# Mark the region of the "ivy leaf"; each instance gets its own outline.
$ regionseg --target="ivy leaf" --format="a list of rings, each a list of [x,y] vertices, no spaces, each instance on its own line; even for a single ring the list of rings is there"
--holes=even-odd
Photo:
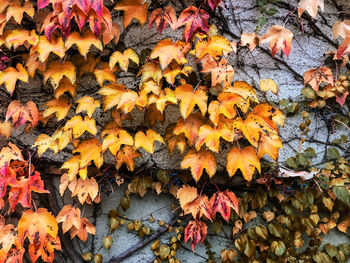
[[[209,17],[209,14],[205,11],[194,6],[191,6],[182,11],[178,19],[178,27],[179,27],[185,24],[184,37],[186,41],[187,43],[191,37],[197,32],[202,33],[207,33],[209,29],[208,21]]]
[[[191,173],[196,182],[199,180],[202,174],[204,169],[206,170],[210,178],[216,173],[217,166],[216,165],[216,160],[214,155],[211,151],[207,151],[202,149],[198,152],[192,149],[187,152],[181,163],[181,167],[184,169],[189,168],[191,168]]]
[[[68,78],[72,84],[75,83],[76,79],[76,74],[75,67],[72,62],[68,61],[66,61],[62,64],[58,61],[55,60],[49,64],[44,74],[44,83],[46,83],[48,79],[50,79],[52,83],[54,88],[57,88],[61,80],[64,76]]]
[[[35,50],[38,54],[38,57],[40,61],[40,62],[44,63],[47,59],[49,57],[50,53],[53,53],[61,58],[63,58],[65,54],[66,50],[65,44],[62,38],[60,37],[53,37],[49,40],[44,36],[39,36],[39,40],[37,44],[33,49],[34,52]]]
[[[79,32],[73,32],[70,34],[65,42],[65,46],[67,50],[71,48],[75,44],[78,48],[79,53],[86,59],[86,56],[89,51],[91,47],[91,45],[93,45],[101,51],[102,51],[103,47],[101,41],[89,30],[85,30],[82,36]]]
[[[279,148],[283,148],[283,145],[280,136],[277,134],[271,133],[270,136],[263,134],[262,134],[259,142],[258,151],[258,157],[261,158],[266,154],[268,154],[272,159],[277,160],[278,158],[279,152]]]
[[[257,35],[254,33],[242,33],[240,42],[241,46],[245,46],[247,45],[249,46],[249,50],[252,52],[256,47],[259,43],[259,39]]]
[[[123,163],[125,163],[129,171],[134,171],[135,165],[135,161],[133,160],[141,156],[141,154],[136,150],[132,147],[128,145],[126,145],[120,150],[118,152],[116,156],[116,169],[119,170]]]
[[[272,53],[272,57],[274,57],[277,52],[281,49],[282,49],[283,53],[288,57],[291,50],[291,44],[293,36],[293,34],[290,30],[285,28],[282,26],[278,25],[274,25],[268,29],[267,33],[260,38],[260,43],[270,42],[269,47]]]
[[[278,87],[275,81],[271,79],[264,79],[266,80],[260,79],[260,83],[259,88],[264,92],[268,92],[266,91],[271,90],[271,92],[272,92],[277,95],[278,91]]]
[[[334,39],[337,39],[339,35],[340,36],[345,39],[346,37],[350,36],[350,20],[346,20],[342,21],[338,21],[334,23],[332,27],[332,31]]]
[[[102,99],[104,110],[105,111],[110,109],[119,104],[120,99],[123,94],[124,94],[126,90],[124,85],[120,84],[111,84],[105,86],[98,91],[98,93],[102,95]]]
[[[75,228],[80,229],[81,225],[81,216],[80,218],[81,213],[79,208],[72,207],[71,205],[65,205],[56,217],[57,224],[58,223],[63,223],[62,226],[63,233],[65,233],[69,230],[74,226]]]
[[[35,11],[32,3],[28,1],[27,3],[27,1],[22,5],[21,6],[20,2],[14,2],[9,2],[9,4],[6,11],[6,21],[9,21],[12,17],[17,24],[21,24],[23,17],[24,13],[25,13],[32,18],[33,18],[34,14]]]
[[[261,171],[260,164],[258,156],[255,149],[254,148],[250,146],[245,146],[242,150],[238,148],[234,147],[231,149],[227,156],[227,163],[226,167],[230,177],[231,177],[235,174],[238,169],[240,169],[242,173],[244,178],[248,181],[252,181],[251,180],[256,168],[260,173]]]
[[[226,221],[228,222],[230,218],[231,212],[231,208],[233,208],[238,215],[239,213],[239,209],[238,200],[233,192],[229,191],[230,190],[226,190],[222,192],[219,191],[214,194],[210,199],[210,203],[212,208],[212,214],[215,215],[215,213],[219,212]]]
[[[95,165],[99,168],[102,166],[103,162],[103,158],[101,146],[96,138],[91,138],[93,139],[89,139],[81,141],[77,147],[75,148],[74,153],[79,151],[80,155],[80,158],[79,163],[80,167],[84,167],[88,165],[92,161],[94,161]]]
[[[81,226],[82,227],[78,228],[74,225],[72,226],[71,231],[71,239],[72,239],[77,235],[82,241],[86,241],[89,233],[93,235],[97,234],[96,233],[96,230],[94,225],[91,224],[87,218],[82,218],[81,221]]]
[[[314,91],[318,92],[320,84],[324,82],[332,85],[334,84],[334,80],[332,72],[328,67],[321,67],[319,68],[313,68],[309,70],[304,73],[304,85],[305,85],[309,84],[312,88]]]
[[[46,108],[43,115],[45,117],[47,117],[55,113],[58,121],[64,119],[68,113],[69,110],[71,106],[66,98],[62,97],[58,98],[60,99],[55,99],[55,98],[49,101],[44,105],[47,106],[47,110]]]
[[[141,176],[143,177],[138,177],[134,178],[130,184],[128,186],[128,190],[132,193],[137,193],[142,197],[146,194],[147,190],[147,189],[152,187],[152,181],[153,183],[152,177],[148,176]]]
[[[90,119],[91,118],[96,108],[100,107],[100,103],[98,100],[94,100],[92,97],[88,96],[84,96],[75,102],[79,104],[78,105],[76,109],[76,112],[77,114],[85,110]]]
[[[96,135],[97,131],[95,119],[92,119],[87,116],[84,117],[84,120],[81,116],[77,115],[72,118],[66,122],[65,129],[72,129],[72,134],[74,139],[77,139],[87,131],[92,135]]]
[[[174,129],[174,133],[175,135],[179,135],[183,133],[184,135],[187,139],[190,146],[192,146],[194,143],[198,135],[199,130],[202,125],[204,125],[204,119],[201,113],[198,112],[190,114],[186,120],[180,117],[177,122],[176,126]]]
[[[185,234],[184,239],[186,244],[188,240],[191,239],[191,245],[193,252],[194,250],[194,248],[198,243],[200,240],[202,244],[207,234],[207,225],[203,222],[199,220],[191,220],[188,224],[185,229]]]
[[[139,149],[137,148],[143,147],[144,150],[152,154],[154,153],[154,142],[157,141],[164,143],[163,137],[158,134],[158,133],[151,129],[146,130],[146,134],[141,131],[138,131],[135,136],[134,138],[135,142],[135,148]]]
[[[9,105],[6,114],[6,121],[12,118],[12,119],[14,126],[15,130],[16,129],[21,125],[25,124],[27,122],[31,123],[32,127],[36,126],[39,119],[39,113],[38,109],[36,105],[33,101],[28,101],[24,106],[20,101],[16,100],[13,100]]]
[[[209,54],[206,54],[201,60],[203,68],[201,72],[206,73],[211,73],[211,84],[212,86],[216,86],[217,84],[221,84],[224,86],[230,85],[232,82],[234,74],[234,70],[232,66],[230,65],[226,65],[228,61],[224,58],[221,59],[220,62],[216,62]]]
[[[336,197],[344,203],[350,206],[350,194],[348,188],[344,185],[342,186],[334,186],[332,189],[332,191]]]
[[[285,245],[283,241],[273,241],[271,244],[271,250],[278,256],[282,256],[284,253],[286,249]]]
[[[109,66],[111,70],[115,65],[117,63],[119,63],[119,65],[123,71],[127,71],[128,69],[129,63],[129,59],[137,64],[139,64],[139,58],[135,51],[134,51],[130,48],[128,48],[122,53],[118,51],[115,51],[110,57],[109,62]]]
[[[73,192],[72,193],[72,197],[76,196],[77,195],[80,203],[83,204],[86,202],[91,203],[98,195],[99,189],[98,184],[95,179],[95,178],[91,177],[93,178],[86,178],[84,181],[81,177],[77,180],[76,185]]]
[[[324,6],[324,0],[300,0],[298,7],[298,14],[300,18],[302,14],[303,14],[305,10],[310,14],[310,16],[314,18],[315,19],[317,15],[318,7],[318,5],[323,12]]]
[[[216,60],[223,55],[224,52],[230,52],[232,51],[232,47],[230,43],[225,37],[218,35],[214,35],[209,38],[208,42],[203,40],[204,41],[198,41],[196,44],[195,49],[195,53],[197,57],[197,58],[201,59],[207,54],[208,54],[213,58]]]
[[[168,23],[173,30],[177,30],[177,22],[176,13],[173,7],[169,6],[164,7],[166,8],[158,8],[153,11],[150,16],[149,21],[149,30],[155,22],[157,29],[157,31],[161,34],[162,32],[166,27]]]
[[[124,11],[124,14],[123,23],[125,29],[131,22],[133,18],[137,19],[142,26],[147,20],[148,7],[148,3],[142,0],[123,0],[117,4],[114,8],[115,10],[120,11]]]
[[[26,70],[22,65],[18,63],[15,68],[11,67],[7,67],[4,71],[0,71],[0,85],[5,83],[5,87],[8,92],[12,95],[15,89],[15,87],[17,80],[20,80],[24,82],[28,82],[28,74]]]
[[[174,130],[176,126],[175,124],[172,124],[167,127],[164,137],[164,141],[166,142],[169,153],[172,155],[173,151],[174,151],[175,147],[179,150],[180,154],[184,154],[183,153],[186,147],[186,139],[184,134],[182,132],[180,135],[176,135],[174,134]]]
[[[347,36],[338,48],[336,56],[338,60],[339,59],[346,53],[350,53],[350,36]]]

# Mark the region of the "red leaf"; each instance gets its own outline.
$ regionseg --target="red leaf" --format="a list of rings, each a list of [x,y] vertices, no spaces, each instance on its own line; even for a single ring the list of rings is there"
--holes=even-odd
[[[185,244],[191,237],[191,246],[194,252],[194,248],[200,240],[202,244],[207,234],[207,225],[203,222],[199,220],[191,220],[188,224],[185,229],[185,235],[184,240],[185,238]]]
[[[225,192],[217,192],[211,197],[210,202],[212,207],[212,211],[213,215],[217,212],[219,212],[226,221],[229,221],[230,216],[231,212],[231,208],[233,208],[238,215],[239,211],[238,201],[234,193],[231,192],[227,190],[223,191]]]

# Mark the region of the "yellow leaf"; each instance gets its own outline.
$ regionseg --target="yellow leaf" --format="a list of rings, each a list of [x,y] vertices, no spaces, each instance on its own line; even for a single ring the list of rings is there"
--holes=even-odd
[[[58,61],[52,61],[48,66],[44,74],[44,83],[46,83],[48,79],[50,79],[55,89],[59,84],[61,79],[65,76],[69,79],[71,83],[75,83],[76,79],[76,73],[75,68],[72,62],[68,61],[66,61],[62,64]]]
[[[154,150],[154,142],[157,141],[164,143],[164,141],[163,139],[158,133],[151,129],[146,130],[146,134],[141,131],[138,131],[135,136],[134,141],[135,139],[135,148],[139,149],[137,148],[143,147],[145,151],[149,152],[149,153],[153,154]]]
[[[114,83],[105,86],[98,91],[98,93],[102,95],[102,99],[103,103],[104,111],[108,110],[117,105],[118,105],[121,97],[126,91],[126,89],[124,85],[120,84],[114,84]]]
[[[86,56],[90,49],[91,45],[93,45],[97,48],[102,51],[103,47],[101,41],[90,31],[92,30],[85,30],[82,36],[79,32],[71,32],[68,37],[64,44],[67,50],[73,46],[75,44],[78,48],[80,54],[84,56],[85,59],[87,57]]]
[[[93,135],[96,135],[97,131],[95,119],[92,119],[86,115],[83,120],[82,117],[78,115],[77,115],[72,118],[66,122],[64,129],[72,129],[72,134],[74,139],[76,139],[83,135],[85,131],[89,131],[88,132]]]
[[[62,58],[64,57],[66,50],[62,37],[53,37],[52,36],[50,40],[47,39],[45,35],[41,36],[39,36],[39,40],[33,51],[35,51],[39,54],[39,58],[42,63],[46,61],[49,56],[51,52]]]
[[[56,113],[57,119],[59,121],[65,118],[71,106],[71,104],[69,104],[68,100],[62,97],[58,98],[60,99],[53,99],[44,104],[49,108],[45,109],[43,116],[46,117],[50,116],[52,114]]]
[[[11,67],[7,67],[4,71],[0,71],[0,85],[5,83],[5,87],[8,92],[12,95],[15,89],[15,87],[17,80],[20,80],[24,82],[28,82],[28,74],[26,70],[22,65],[18,63],[15,68]]]
[[[92,97],[88,96],[84,96],[75,102],[79,104],[76,110],[76,112],[77,114],[83,111],[86,111],[87,115],[91,118],[97,107],[100,107],[100,103],[98,100],[94,100]]]
[[[95,138],[90,139],[81,141],[77,147],[74,151],[74,153],[79,151],[80,155],[79,166],[81,167],[85,167],[89,165],[91,161],[95,161],[94,162],[97,168],[101,167],[103,163],[103,156],[101,146],[96,138]]]
[[[268,92],[266,91],[270,90],[275,94],[277,95],[278,91],[278,87],[275,81],[271,79],[264,79],[266,80],[260,79],[260,90],[264,92]]]
[[[134,159],[140,157],[141,155],[139,152],[132,147],[127,145],[128,146],[124,146],[120,151],[119,150],[116,156],[116,169],[119,170],[123,163],[125,163],[129,171],[134,171],[135,166],[135,162]]]
[[[148,3],[146,1],[140,0],[123,0],[117,4],[114,8],[118,11],[124,11],[124,15],[123,22],[124,29],[130,24],[133,18],[137,19],[142,26],[147,20],[148,7]]]
[[[196,44],[195,49],[195,53],[197,57],[197,58],[201,59],[205,54],[208,54],[216,60],[221,56],[223,55],[223,52],[231,52],[232,48],[230,42],[224,37],[219,35],[215,35],[210,37],[208,42],[206,41],[198,41]]]
[[[139,64],[139,58],[137,54],[130,48],[128,48],[122,53],[118,51],[114,52],[110,57],[109,64],[110,69],[111,69],[116,65],[114,64],[119,63],[120,68],[125,71],[129,70],[128,69],[129,64],[129,60],[131,60],[137,64]]]

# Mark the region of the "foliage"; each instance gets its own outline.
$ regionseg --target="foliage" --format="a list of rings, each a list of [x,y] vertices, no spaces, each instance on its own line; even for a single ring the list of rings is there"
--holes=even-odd
[[[178,262],[176,255],[181,240],[190,241],[193,252],[198,242],[203,243],[210,228],[215,233],[219,233],[225,225],[232,228],[231,247],[223,249],[220,256],[223,262],[247,261],[276,262],[283,258],[292,262],[299,260],[320,262],[343,261],[350,255],[349,246],[345,244],[338,247],[328,245],[321,251],[321,233],[326,234],[334,227],[345,234],[350,223],[349,215],[342,213],[349,208],[349,161],[335,149],[329,148],[327,154],[331,159],[320,172],[315,172],[311,160],[315,155],[313,149],[308,149],[287,160],[286,164],[298,172],[277,167],[279,149],[283,147],[278,128],[284,124],[286,114],[297,112],[295,104],[292,110],[285,100],[285,113],[258,97],[256,89],[245,81],[234,81],[234,66],[229,64],[228,54],[237,51],[237,44],[252,51],[268,42],[272,58],[280,53],[288,58],[292,50],[293,32],[284,25],[271,25],[260,38],[258,32],[241,34],[239,44],[221,34],[209,17],[223,4],[221,0],[204,0],[175,11],[174,7],[141,0],[121,0],[111,6],[100,0],[54,0],[5,0],[0,3],[0,51],[7,55],[1,57],[0,84],[10,97],[4,121],[0,123],[0,134],[10,141],[0,150],[0,262],[22,262],[26,252],[32,261],[52,262],[67,233],[83,242],[96,233],[95,224],[83,215],[85,206],[100,203],[103,184],[111,174],[118,186],[129,181],[125,194],[119,202],[123,212],[130,207],[130,194],[145,195],[149,188],[159,193],[169,193],[179,200],[180,210],[173,225],[159,222],[162,229],[157,232],[142,223],[125,218],[121,211],[111,210],[109,214],[109,233],[103,240],[100,250],[86,252],[81,257],[87,261],[102,262],[101,248],[110,249],[113,243],[112,233],[128,222],[127,229],[136,233],[140,238],[167,231],[174,233],[169,244],[161,244],[157,238],[151,246],[157,261]],[[325,109],[334,97],[341,108],[348,102],[350,75],[333,75],[331,67],[321,66],[305,72],[303,93],[309,100],[306,107],[316,110]],[[152,50],[137,51],[118,41],[135,20],[142,26],[147,22],[149,10],[149,28],[155,25],[160,35],[168,27],[182,34],[182,40],[165,38],[157,42]],[[171,155],[181,155],[180,170],[166,171],[154,167],[142,173],[134,172],[139,158],[152,158],[163,144]],[[68,151],[70,156],[51,172],[60,177],[59,192],[61,196],[70,194],[73,201],[57,208],[54,189],[42,166],[48,153],[63,153]],[[349,20],[334,22],[333,37],[343,39],[337,50],[333,52],[334,59],[345,65],[349,62],[350,44]],[[52,96],[39,103],[17,97],[17,91],[22,89],[22,82],[29,83],[37,79]],[[301,1],[298,8],[298,17],[307,14],[316,19],[318,7],[323,10],[323,1]],[[16,130],[37,135],[31,149],[12,139]],[[238,191],[230,184],[217,185],[213,180],[223,174],[227,183],[242,177],[243,186],[249,186],[250,191]],[[268,91],[278,94],[279,88],[273,79],[260,79],[259,92],[265,96]],[[133,131],[127,126],[134,112],[143,113],[145,125]],[[81,91],[81,82],[88,75],[99,89],[92,93]],[[177,109],[177,119],[165,126],[165,133],[156,128],[158,123],[166,123],[169,108]],[[304,110],[300,131],[306,136],[311,121],[309,114]],[[267,9],[266,4],[278,1],[258,1],[264,15],[273,15],[277,13],[275,8]],[[139,84],[133,87],[125,86],[121,80],[125,76],[138,80]],[[123,32],[113,15],[123,13]],[[17,227],[7,220],[19,210]],[[260,215],[264,220],[252,227],[248,223]],[[223,168],[218,166],[217,159],[224,156],[227,161]],[[349,115],[337,121],[348,128]],[[99,120],[102,115],[109,116],[108,123],[101,124]],[[38,132],[40,127],[53,127],[50,132]],[[267,154],[273,162],[264,162]],[[37,207],[39,197],[41,207]]]

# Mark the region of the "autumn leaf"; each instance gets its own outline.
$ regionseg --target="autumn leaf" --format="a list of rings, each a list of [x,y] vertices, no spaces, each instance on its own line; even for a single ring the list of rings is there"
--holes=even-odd
[[[346,20],[342,21],[338,21],[334,23],[332,27],[332,31],[334,39],[337,39],[339,35],[340,36],[345,39],[345,38],[350,36],[350,20]]]
[[[108,110],[118,105],[121,97],[126,91],[126,89],[124,85],[120,84],[113,84],[115,83],[104,86],[97,92],[102,95],[102,99],[104,111]]]
[[[228,92],[237,94],[244,98],[246,100],[250,99],[249,100],[259,103],[258,96],[257,98],[256,92],[252,86],[246,82],[242,81],[235,81],[232,87],[231,85],[224,87],[223,93],[224,92]]]
[[[257,35],[254,33],[242,33],[241,36],[240,44],[241,46],[245,46],[247,45],[249,46],[249,50],[252,52],[256,47],[259,43],[259,39]]]
[[[150,79],[154,80],[155,83],[159,85],[163,75],[162,71],[161,71],[159,63],[152,62],[148,62],[144,64],[138,73],[137,76],[141,75],[140,85],[146,81],[150,80]]]
[[[81,141],[77,147],[75,148],[74,153],[79,151],[80,155],[79,166],[81,167],[85,167],[90,164],[91,161],[94,161],[95,165],[99,168],[102,166],[103,162],[103,158],[101,146],[96,138],[91,138],[93,139],[89,139]]]
[[[201,60],[203,68],[201,72],[206,73],[211,73],[211,84],[212,86],[216,86],[218,84],[222,84],[224,87],[231,84],[233,79],[234,74],[234,70],[232,66],[231,65],[227,65],[227,61],[224,57],[218,62],[217,62],[208,54],[206,54]]]
[[[29,50],[30,46],[34,46],[38,44],[39,39],[38,35],[35,32],[35,30],[30,31],[26,30],[6,30],[0,38],[0,45],[4,43],[6,47],[10,49],[12,47],[16,50],[19,46],[24,45]]]
[[[79,162],[80,156],[78,155],[73,155],[70,159],[66,160],[61,167],[61,169],[68,169],[68,173],[66,173],[68,180],[68,181],[72,181],[78,173],[79,171]],[[87,178],[82,178],[83,180]]]
[[[24,106],[20,101],[16,100],[13,100],[9,105],[6,114],[6,121],[7,121],[11,118],[14,125],[15,130],[16,129],[21,125],[23,125],[27,122],[31,123],[31,126],[34,127],[37,125],[39,118],[39,112],[37,107],[33,101],[28,101]]]
[[[190,66],[181,66],[176,62],[172,62],[164,71],[163,76],[168,83],[173,84],[174,84],[175,81],[177,76],[181,74],[182,74],[188,77],[191,72],[193,72],[193,68]]]
[[[204,40],[205,41],[198,41],[196,44],[195,49],[195,53],[197,57],[197,58],[201,59],[207,54],[208,54],[213,58],[216,60],[223,55],[224,52],[230,52],[232,51],[232,47],[230,43],[225,37],[218,35],[214,35],[209,38],[208,42]]]
[[[204,0],[204,2],[208,2],[209,5],[212,10],[213,10],[221,4],[222,0]]]
[[[190,44],[179,41],[175,43],[173,43],[171,39],[164,39],[160,41],[159,41],[151,53],[150,56],[151,59],[155,59],[155,58],[159,57],[160,64],[162,69],[164,69],[169,65],[172,60],[174,60],[179,64],[183,64],[187,63],[187,58],[186,60],[185,55],[188,51],[191,45]]]
[[[109,66],[111,70],[115,65],[117,63],[119,63],[120,68],[124,71],[128,71],[129,61],[130,60],[134,62],[138,65],[139,63],[139,58],[135,51],[134,51],[130,48],[128,48],[122,53],[118,51],[115,51],[110,57],[109,62]]]
[[[24,13],[25,13],[32,18],[33,18],[34,14],[34,10],[35,11],[32,3],[28,1],[26,1],[22,6],[19,2],[13,1],[14,2],[10,2],[6,11],[6,21],[9,21],[12,17],[17,24],[21,24],[23,17]]]
[[[204,119],[202,115],[198,112],[197,113],[193,113],[189,115],[187,119],[185,121],[183,118],[179,118],[177,122],[176,126],[174,129],[174,133],[175,135],[179,135],[183,133],[188,140],[189,145],[192,146],[194,143],[196,138],[197,138],[200,127],[204,124]]]
[[[275,81],[271,79],[260,79],[260,82],[259,87],[261,91],[266,92],[269,90],[275,94],[277,95],[278,91],[278,87]]]
[[[13,91],[14,92],[17,80],[20,80],[24,82],[28,82],[28,74],[26,70],[22,65],[18,63],[15,68],[11,67],[7,67],[4,71],[0,71],[0,85],[5,83],[5,87],[8,92],[12,95]]]
[[[159,120],[159,122],[164,123],[165,119],[165,115],[160,112],[156,107],[156,103],[155,105],[154,103],[147,107],[144,115],[144,119],[145,123],[148,123],[152,128]]]
[[[46,117],[56,113],[56,116],[58,121],[64,119],[68,113],[69,110],[71,106],[71,104],[69,104],[68,100],[62,97],[58,98],[60,99],[55,99],[55,98],[49,101],[45,104],[47,107],[47,109],[45,109],[43,116]]]
[[[95,119],[92,119],[87,116],[86,115],[83,119],[80,115],[76,115],[66,122],[64,129],[72,129],[72,134],[74,139],[76,139],[83,135],[85,131],[89,131],[88,132],[93,135],[96,135],[97,132],[96,123]]]
[[[0,135],[4,136],[7,140],[10,137],[12,129],[12,126],[10,122],[8,121],[4,121],[6,122],[0,122]]]
[[[55,89],[58,86],[61,80],[64,76],[68,78],[72,84],[75,83],[76,79],[76,73],[75,68],[72,62],[66,60],[63,64],[58,61],[52,61],[48,66],[44,74],[44,82],[45,84],[49,78]]]
[[[8,253],[13,245],[16,245],[18,242],[18,238],[17,234],[16,229],[12,224],[5,224],[4,220],[0,220],[0,243],[2,248],[0,250],[0,259],[3,260],[6,258]],[[5,261],[0,261],[3,262]]]
[[[210,199],[210,204],[212,208],[212,215],[215,215],[218,211],[227,222],[229,221],[231,212],[231,208],[233,208],[238,215],[239,213],[239,209],[238,200],[233,192],[229,191],[230,190],[227,190],[223,191],[219,191],[214,194]]]
[[[350,36],[349,36],[344,39],[344,40],[338,48],[336,56],[338,60],[339,59],[345,54],[348,53],[350,53]]]
[[[184,37],[186,41],[187,43],[191,37],[196,33],[207,33],[209,29],[208,21],[209,17],[208,13],[202,9],[198,9],[197,7],[191,5],[189,7],[182,11],[178,19],[178,24],[177,28],[185,24]]]
[[[209,203],[208,197],[205,195],[198,195],[196,187],[192,187],[185,185],[177,191],[177,198],[179,199],[180,205],[185,215],[188,214],[192,214],[193,218],[196,219],[201,218],[203,214],[204,215],[209,219],[211,220],[211,207]]]
[[[104,82],[107,81],[113,83],[111,84],[115,84],[117,80],[114,74],[117,70],[116,68],[112,69],[110,69],[108,63],[104,62],[100,64],[99,64],[94,71],[94,73],[96,80],[101,87],[104,87]],[[120,83],[119,85],[121,85]]]
[[[139,131],[136,133],[134,138],[135,142],[135,148],[137,149],[141,147],[143,147],[144,150],[152,154],[154,153],[154,142],[157,141],[163,143],[164,143],[163,137],[158,134],[158,133],[151,129],[146,130],[146,134],[141,131]]]
[[[324,0],[300,0],[298,7],[298,14],[300,18],[304,11],[307,11],[310,15],[312,17],[315,19],[317,15],[318,7],[318,5],[323,12],[324,6]]]
[[[63,233],[65,233],[69,230],[74,226],[76,227],[74,228],[80,229],[81,225],[80,210],[81,209],[73,207],[70,205],[65,205],[56,217],[57,224],[58,223],[63,223],[62,226]]]
[[[191,246],[193,251],[194,251],[194,247],[198,244],[199,241],[203,242],[207,234],[207,225],[203,222],[199,220],[191,220],[188,224],[185,229],[185,237],[184,235],[185,244],[190,238],[191,240]]]
[[[186,153],[186,154],[181,163],[181,168],[186,169],[186,168],[190,168],[191,169],[191,173],[196,182],[199,180],[202,174],[204,169],[205,169],[211,179],[216,172],[217,167],[216,164],[216,160],[214,155],[211,151],[207,151],[202,149],[198,152],[192,149]]]
[[[283,148],[282,142],[280,137],[278,134],[272,133],[268,135],[262,134],[259,142],[258,151],[258,157],[261,158],[266,154],[268,154],[272,159],[277,160],[279,151],[278,148]]]
[[[175,148],[176,147],[179,151],[182,155],[186,147],[186,139],[183,133],[179,134],[181,135],[176,135],[174,134],[174,130],[176,126],[175,124],[172,124],[167,127],[164,137],[164,141],[166,142],[169,153],[172,154]]]
[[[84,96],[82,97],[75,102],[79,104],[78,105],[76,109],[76,112],[77,114],[83,111],[86,111],[87,115],[91,118],[96,108],[100,107],[100,103],[98,100],[94,100],[92,97],[88,96]]]
[[[309,70],[304,73],[304,85],[305,85],[309,84],[312,88],[314,91],[318,92],[320,84],[324,82],[333,85],[334,83],[334,78],[331,70],[327,67],[321,67],[319,68],[313,68]]]
[[[152,177],[148,176],[140,176],[133,179],[129,185],[128,183],[128,189],[130,192],[131,193],[137,193],[142,197],[146,194],[147,190],[147,189],[152,187],[152,181],[153,183]]]
[[[143,109],[147,104],[148,100],[147,93],[141,90],[138,94],[137,92],[128,90],[121,95],[118,104],[117,109],[122,109],[123,114],[126,114],[132,111],[135,106],[137,106],[141,109]]]
[[[153,94],[148,98],[148,105],[155,104],[158,111],[159,111],[163,114],[165,107],[169,104],[175,104],[177,103],[177,99],[175,93],[170,88],[166,88],[163,90],[161,90],[159,95],[157,96]]]
[[[91,47],[91,45],[93,45],[97,48],[102,51],[103,47],[101,41],[89,30],[85,30],[82,36],[79,32],[73,32],[69,35],[64,44],[67,50],[71,48],[75,44],[78,48],[79,53],[85,57],[83,58],[85,58]]]
[[[254,115],[259,116],[264,119],[265,122],[277,132],[277,125],[282,126],[284,126],[285,117],[283,113],[281,111],[274,107],[266,103],[262,103],[260,104],[255,106],[252,111]]]
[[[39,40],[37,44],[33,49],[34,52],[35,50],[38,54],[39,60],[43,63],[46,61],[50,54],[51,53],[53,53],[62,58],[64,57],[66,50],[65,44],[62,38],[60,37],[53,37],[49,40],[44,36],[39,36]]]
[[[184,84],[182,85],[177,87],[175,91],[176,98],[181,101],[180,102],[180,110],[181,116],[185,119],[189,116],[196,104],[198,106],[203,116],[204,116],[207,110],[207,101],[208,97],[206,93],[206,87],[202,86],[197,87],[197,88],[198,89],[194,90],[192,85],[188,84]]]
[[[76,236],[78,236],[82,241],[86,241],[87,239],[88,233],[95,235],[96,234],[96,230],[94,225],[91,224],[87,218],[82,218],[81,221],[81,226],[80,228],[76,228],[75,225],[72,226],[71,231],[71,239],[72,239]]]
[[[291,44],[293,36],[293,34],[290,30],[285,28],[282,26],[278,25],[274,25],[268,29],[267,33],[260,38],[260,43],[270,42],[269,47],[272,53],[272,57],[274,57],[277,52],[281,49],[288,59],[291,49]]]
[[[99,190],[98,185],[94,177],[90,178],[87,178],[84,180],[81,178],[78,179],[74,190],[72,193],[72,197],[77,196],[80,203],[83,204],[89,199],[93,201],[97,196]],[[71,233],[72,235],[72,231],[71,229]]]
[[[132,147],[127,145],[120,150],[118,152],[116,156],[116,169],[119,170],[123,163],[125,163],[129,171],[134,171],[135,167],[135,163],[134,159],[141,157],[141,154],[136,150]]]
[[[4,167],[6,163],[8,163],[12,160],[17,160],[24,161],[24,159],[20,150],[16,145],[10,142],[8,144],[9,147],[2,147],[0,153],[0,167]]]
[[[104,138],[102,145],[102,151],[104,151],[107,149],[114,155],[116,155],[122,145],[127,145],[132,146],[134,145],[134,141],[131,135],[125,130],[121,129],[117,126],[115,122],[110,122],[112,123],[107,124],[101,134],[101,137],[105,137]]]
[[[167,6],[163,8],[158,8],[153,11],[150,16],[149,21],[149,30],[155,22],[157,29],[157,30],[161,35],[161,33],[166,27],[168,23],[174,31],[177,27],[177,22],[176,13],[173,7],[169,6]]]
[[[235,174],[238,169],[240,169],[242,173],[244,178],[248,181],[252,181],[251,180],[256,168],[260,173],[261,171],[260,164],[258,156],[256,151],[253,147],[249,146],[247,146],[242,149],[236,148],[238,147],[233,147],[230,151],[227,156],[227,165],[226,165],[229,176],[231,177]]]
[[[148,3],[143,1],[144,0],[123,0],[117,4],[114,8],[118,11],[124,11],[124,13],[123,24],[125,29],[131,22],[133,18],[137,19],[142,26],[147,20],[148,7]]]

